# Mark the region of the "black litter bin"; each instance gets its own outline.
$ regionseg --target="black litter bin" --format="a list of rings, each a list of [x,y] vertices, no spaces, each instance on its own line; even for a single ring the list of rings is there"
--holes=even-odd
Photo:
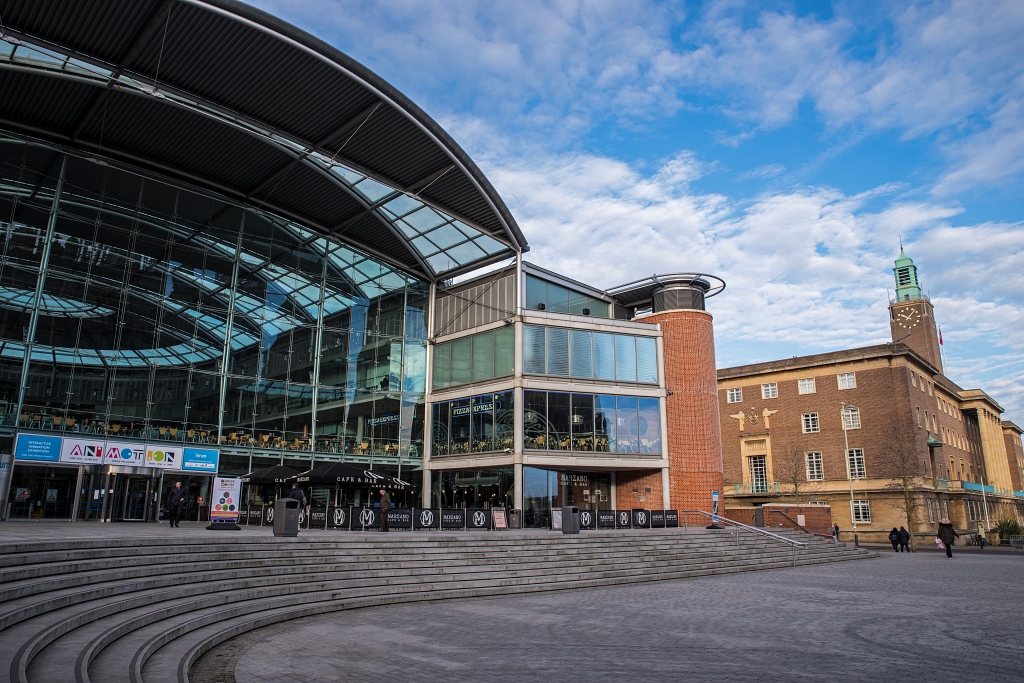
[[[580,534],[580,508],[573,506],[564,506],[562,509],[562,530],[563,534]]]
[[[298,535],[300,518],[300,501],[290,498],[284,498],[275,501],[274,508],[273,532],[275,537],[279,536],[284,537],[295,537]]]

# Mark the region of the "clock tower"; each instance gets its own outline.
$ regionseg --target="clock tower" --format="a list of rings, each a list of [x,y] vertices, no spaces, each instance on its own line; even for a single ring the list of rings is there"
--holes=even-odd
[[[923,295],[918,278],[917,269],[910,257],[906,256],[901,246],[901,253],[895,262],[896,298],[889,305],[891,334],[893,341],[901,341],[933,365],[937,372],[942,373],[943,369],[938,335],[932,305],[927,296]]]

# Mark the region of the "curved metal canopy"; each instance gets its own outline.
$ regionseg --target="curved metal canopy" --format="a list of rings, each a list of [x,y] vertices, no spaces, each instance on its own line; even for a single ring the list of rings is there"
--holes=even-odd
[[[266,13],[233,0],[9,0],[3,3],[0,35],[0,126],[202,186],[340,239],[428,280],[447,278],[528,249],[526,241],[504,203],[476,165],[438,124],[387,82],[335,48]]]

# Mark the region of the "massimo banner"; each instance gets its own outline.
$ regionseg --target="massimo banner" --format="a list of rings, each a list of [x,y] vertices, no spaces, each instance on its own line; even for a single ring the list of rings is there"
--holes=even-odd
[[[440,526],[441,514],[441,510],[423,509],[413,510],[413,518],[416,529],[438,529]]]
[[[597,529],[597,520],[595,512],[591,510],[584,510],[580,509],[580,529]]]
[[[631,528],[631,518],[632,520],[631,512],[627,510],[616,511],[616,528],[621,529],[626,529]]]
[[[486,530],[490,529],[490,511],[485,509],[466,509],[466,528],[472,530]]]
[[[651,520],[650,511],[643,509],[634,509],[631,511],[632,519],[632,528],[650,528]]]
[[[351,507],[347,506],[330,506],[328,509],[328,524],[329,528],[344,530],[348,530],[351,517]]]

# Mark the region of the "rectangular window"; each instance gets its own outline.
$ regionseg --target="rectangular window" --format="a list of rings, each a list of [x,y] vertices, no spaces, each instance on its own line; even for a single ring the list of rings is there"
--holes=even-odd
[[[933,512],[933,502],[930,498],[927,501],[927,507],[928,517],[929,523],[935,523],[935,516]],[[936,500],[936,508],[938,507]]]
[[[525,325],[523,329],[524,333],[524,372],[532,374],[546,374],[546,349],[545,328],[540,326]]]
[[[473,345],[472,358],[472,380],[476,382],[492,378],[494,374],[494,332],[486,332],[470,336]]]
[[[637,382],[636,365],[635,340],[633,336],[625,335],[614,335],[615,341],[615,355],[616,381]]]
[[[762,399],[773,399],[778,397],[777,383],[769,383],[767,384],[762,384],[761,387]]]
[[[932,415],[932,431],[934,432],[938,432],[937,424],[935,415]]]
[[[549,443],[547,437],[547,393],[542,391],[524,391],[524,448],[531,449],[548,450]]]
[[[815,378],[799,379],[798,382],[798,393],[802,395],[805,394],[811,394],[816,393]]]
[[[451,381],[451,385],[465,384],[472,381],[472,337],[467,336],[451,342],[452,348]]]
[[[515,328],[511,324],[495,331],[494,364],[494,377],[502,377],[514,374],[515,348]]]
[[[920,407],[916,407],[916,412],[917,426],[920,427],[921,425],[921,414]]]
[[[656,339],[652,337],[638,337],[636,339],[637,381],[641,383],[657,384],[658,380],[657,347]]]
[[[911,372],[912,382],[912,386],[917,387],[917,383],[916,374],[917,373]]]
[[[828,500],[813,500],[808,502],[808,505],[813,506],[829,506]]]
[[[727,389],[727,403],[739,403],[743,401],[742,394],[742,388]]]
[[[494,423],[493,419],[494,407],[493,393],[472,397],[472,452],[486,452],[495,450],[494,445]]]
[[[845,430],[860,429],[861,427],[861,421],[859,411],[859,409],[854,407],[851,407],[842,409],[842,414],[843,426]]]
[[[591,378],[593,374],[592,362],[591,333],[586,331],[576,330],[570,330],[570,339],[571,376],[581,378]]]
[[[843,390],[856,388],[856,382],[855,373],[844,373],[837,375],[838,383],[838,389]]]
[[[450,451],[449,432],[450,434],[449,421],[449,402],[433,403],[432,410],[433,433],[432,436],[432,455],[439,456],[448,455]]]
[[[451,343],[436,344],[434,348],[433,365],[433,389],[445,388],[451,384]]]
[[[616,418],[615,397],[607,395],[596,395],[595,400],[595,450],[599,452],[617,452],[615,437],[616,431]]]
[[[768,489],[767,483],[766,466],[766,456],[762,455],[748,457],[748,462],[751,487],[751,493],[766,493]]]
[[[594,451],[594,396],[589,394],[579,394],[573,393],[571,397],[571,430],[572,438],[571,449],[575,451]]]
[[[613,335],[609,333],[601,333],[593,332],[594,374],[594,378],[605,380],[615,380],[614,346]]]
[[[933,387],[932,383],[928,383],[928,392],[929,396],[932,396],[933,394]]]
[[[507,391],[494,393],[494,446],[496,450],[512,449],[514,445],[514,422],[515,416],[514,391]]]
[[[871,523],[871,517],[870,504],[868,500],[852,500],[854,522],[863,523]]]
[[[823,464],[821,452],[811,452],[806,454],[806,472],[808,481],[823,481]]]
[[[471,413],[470,398],[451,402],[451,454],[464,454],[470,452]]]
[[[653,454],[661,453],[661,442],[660,421],[659,400],[655,398],[640,398],[638,402],[638,431],[639,452]]]
[[[548,392],[548,433],[549,441],[548,450],[570,450],[571,438],[570,393]]]
[[[635,453],[639,451],[639,445],[637,429],[638,425],[638,401],[637,397],[617,396],[616,401],[616,429],[617,435],[616,442],[620,453]]]
[[[548,282],[547,285],[547,295],[548,299],[547,310],[550,312],[563,313],[569,313],[569,290],[553,283]]]
[[[547,375],[569,376],[569,359],[568,330],[559,328],[547,328]]]
[[[803,433],[818,433],[820,430],[819,425],[818,414],[816,413],[807,413],[802,415],[802,425]]]
[[[526,298],[527,308],[533,310],[541,310],[542,305],[545,309],[547,305],[547,299],[546,282],[527,274],[526,279]]]
[[[854,479],[866,479],[866,473],[864,455],[863,449],[850,449],[847,453],[847,464],[850,477]]]

